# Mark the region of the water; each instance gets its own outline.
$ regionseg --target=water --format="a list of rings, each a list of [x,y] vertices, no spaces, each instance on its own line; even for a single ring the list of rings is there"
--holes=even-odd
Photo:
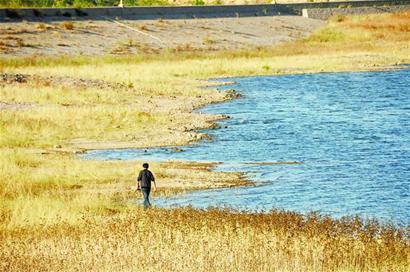
[[[184,147],[184,152],[176,153],[169,149],[92,151],[86,154],[84,158],[163,160],[167,159],[224,162],[217,170],[232,171],[245,171],[256,182],[256,186],[191,192],[181,196],[154,200],[156,205],[165,207],[191,205],[195,207],[224,206],[248,210],[268,210],[273,207],[302,212],[316,211],[338,217],[345,215],[357,215],[404,224],[410,224],[410,70],[379,72],[345,73],[333,73],[235,78],[236,85],[228,86],[243,94],[245,98],[208,106],[200,111],[208,113],[220,113],[228,115],[232,118],[221,122],[222,129],[206,131],[215,139],[211,142],[200,142],[191,147]],[[269,165],[247,164],[251,162],[269,162],[273,161],[297,161],[303,164],[283,165]]]

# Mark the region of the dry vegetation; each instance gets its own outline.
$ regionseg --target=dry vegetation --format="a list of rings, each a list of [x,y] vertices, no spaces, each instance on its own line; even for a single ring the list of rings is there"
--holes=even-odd
[[[10,230],[17,228],[42,224],[48,226],[60,222],[72,224],[78,223],[83,215],[95,216],[108,215],[120,212],[127,207],[127,201],[137,197],[135,193],[135,176],[141,165],[142,161],[129,161],[125,162],[117,161],[80,161],[73,154],[51,153],[40,154],[19,149],[2,149],[1,159],[0,197],[2,198],[0,222],[3,228]],[[160,181],[159,188],[156,195],[167,195],[172,193],[201,188],[232,186],[246,184],[239,174],[210,172],[214,164],[209,163],[170,162],[151,163],[151,167]]]
[[[37,271],[76,271],[80,270],[117,271],[301,271],[408,271],[409,244],[403,232],[388,226],[381,227],[373,222],[368,222],[365,227],[358,219],[343,219],[338,221],[312,214],[306,217],[291,212],[273,211],[268,214],[244,214],[221,210],[198,211],[189,208],[172,210],[151,210],[147,212],[136,208],[115,215],[100,217],[85,217],[76,225],[57,224],[51,227],[39,226],[0,232],[2,259],[0,269],[14,271],[28,270]]]
[[[65,21],[60,24],[61,28],[65,29],[66,30],[73,30],[74,28],[74,24],[73,22]]]
[[[164,53],[168,51],[183,52],[194,52],[211,50],[236,50],[240,48],[253,48],[257,46],[269,46],[285,41],[306,36],[325,22],[294,16],[272,17],[265,17],[216,18],[164,20],[160,19],[154,20],[128,20],[119,18],[114,21],[102,20],[93,21],[89,20],[72,20],[60,22],[6,22],[0,25],[0,40],[6,40],[10,38],[19,39],[26,44],[33,44],[37,47],[16,47],[11,43],[4,43],[1,51],[14,56],[51,55],[57,56],[65,54],[72,55],[99,56],[103,54],[123,55],[136,54],[140,55]]]
[[[72,153],[84,148],[170,145],[183,144],[200,139],[203,135],[195,133],[195,129],[212,126],[211,121],[223,117],[192,113],[193,109],[209,103],[222,101],[234,95],[201,89],[208,78],[223,76],[382,69],[401,63],[410,63],[410,13],[357,17],[337,17],[326,27],[312,34],[309,38],[274,48],[263,48],[254,51],[170,54],[113,58],[60,57],[5,58],[0,61],[0,72],[11,74],[19,73],[33,75],[25,80],[15,75],[16,80],[0,79],[0,146],[1,150],[0,173],[0,271],[70,271],[87,270],[110,271],[168,271],[408,271],[410,267],[409,226],[397,227],[370,221],[365,223],[357,218],[333,219],[312,214],[307,216],[285,211],[273,211],[267,214],[238,213],[226,210],[154,209],[146,212],[129,202],[134,198],[133,179],[141,162],[106,161],[80,161]],[[199,163],[164,162],[152,165],[161,186],[158,194],[164,195],[187,188],[184,183],[190,184],[189,189],[245,184],[240,174],[208,172],[213,164]]]

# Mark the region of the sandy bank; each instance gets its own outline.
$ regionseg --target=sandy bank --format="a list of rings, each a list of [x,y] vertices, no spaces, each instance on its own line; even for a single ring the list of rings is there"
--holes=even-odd
[[[116,55],[150,53],[158,53],[167,51],[180,52],[250,49],[262,46],[268,46],[304,37],[317,28],[323,25],[323,21],[305,18],[298,16],[276,16],[271,17],[231,18],[174,20],[145,20],[141,21],[119,20],[122,25],[109,21],[77,21],[55,22],[12,22],[0,24],[0,53],[10,56],[49,55],[102,55],[111,54]]]

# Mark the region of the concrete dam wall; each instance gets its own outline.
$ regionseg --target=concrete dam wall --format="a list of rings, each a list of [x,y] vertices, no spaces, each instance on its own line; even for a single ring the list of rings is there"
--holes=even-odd
[[[373,1],[357,1],[310,3],[282,4],[238,5],[204,6],[174,6],[152,7],[127,7],[123,8],[117,7],[85,8],[21,8],[17,9],[5,8],[0,9],[0,21],[11,20],[28,20],[32,21],[53,20],[66,20],[73,19],[78,20],[85,19],[102,20],[108,17],[118,17],[130,19],[182,19],[203,18],[236,17],[269,16],[280,15],[302,15],[304,9],[308,10],[321,9],[335,9],[346,8],[353,9],[357,7],[384,7],[400,5],[410,5],[410,0],[377,0]],[[315,14],[311,10],[309,14]]]

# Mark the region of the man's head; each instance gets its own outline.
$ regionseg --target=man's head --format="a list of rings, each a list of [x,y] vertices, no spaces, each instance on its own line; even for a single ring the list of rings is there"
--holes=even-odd
[[[147,163],[143,163],[143,165],[142,165],[144,169],[148,169],[149,168],[149,164]]]

